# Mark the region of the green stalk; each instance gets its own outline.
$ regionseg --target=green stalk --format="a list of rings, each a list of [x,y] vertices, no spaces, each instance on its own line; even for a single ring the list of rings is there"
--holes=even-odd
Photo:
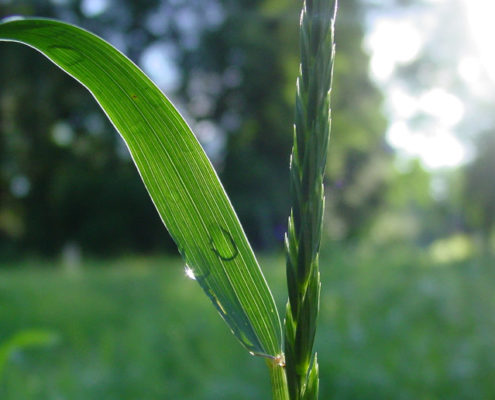
[[[300,38],[301,58],[300,71],[297,82],[294,139],[290,167],[292,206],[286,239],[287,277],[289,297],[285,322],[285,353],[286,371],[290,400],[313,400],[318,398],[318,367],[316,354],[312,353],[319,308],[320,288],[320,276],[318,262],[324,206],[323,180],[330,130],[330,93],[334,53],[333,37],[336,2],[332,8],[332,0],[304,0],[300,23]]]
[[[272,392],[272,396],[273,400],[289,400],[289,398],[286,373],[285,372],[283,359],[278,359],[267,359],[267,364],[269,369],[271,382]]]

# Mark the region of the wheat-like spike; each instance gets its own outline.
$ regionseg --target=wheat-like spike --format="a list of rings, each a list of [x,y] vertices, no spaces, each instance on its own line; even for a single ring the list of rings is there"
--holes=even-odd
[[[312,352],[319,306],[320,288],[320,278],[318,260],[324,204],[323,176],[325,167],[330,128],[330,93],[334,53],[334,24],[336,4],[329,0],[304,0],[300,23],[300,38],[301,60],[299,76],[297,80],[294,140],[290,164],[290,171],[292,206],[286,238],[287,277],[289,297],[285,323],[285,344],[286,372],[291,400],[313,400],[318,398],[318,368],[316,356]]]

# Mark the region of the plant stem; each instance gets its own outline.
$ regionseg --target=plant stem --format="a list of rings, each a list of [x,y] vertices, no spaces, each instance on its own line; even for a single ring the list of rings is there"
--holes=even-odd
[[[267,359],[267,364],[269,369],[272,389],[272,400],[289,400],[287,381],[286,372],[285,374],[284,366],[279,363],[275,360],[271,359]]]
[[[312,353],[319,307],[320,287],[320,276],[318,262],[324,206],[323,180],[330,129],[330,93],[334,53],[333,32],[336,1],[332,9],[332,0],[304,0],[300,23],[300,38],[301,58],[300,71],[297,82],[294,139],[290,167],[292,206],[286,239],[287,277],[289,297],[285,322],[285,349],[287,382],[291,400],[312,400],[318,398],[318,367],[316,355]]]

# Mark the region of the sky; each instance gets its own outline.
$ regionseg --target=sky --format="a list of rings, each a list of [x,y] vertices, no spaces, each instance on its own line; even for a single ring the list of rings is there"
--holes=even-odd
[[[470,113],[468,105],[453,88],[453,84],[447,79],[439,79],[417,93],[396,76],[395,71],[416,61],[429,51],[438,52],[438,57],[443,59],[452,71],[476,97],[478,88],[481,95],[488,90],[495,93],[495,47],[492,42],[495,35],[495,25],[492,20],[495,13],[495,0],[428,0],[418,7],[380,7],[369,14],[368,31],[363,45],[370,55],[370,75],[385,93],[384,110],[390,122],[387,134],[387,142],[397,150],[401,159],[419,158],[426,169],[435,170],[456,167],[469,161],[473,156],[473,151],[462,132],[462,123]],[[461,17],[449,23],[458,31],[456,36],[442,35],[446,31],[445,18],[454,5],[461,6]],[[456,37],[467,37],[466,42],[471,44],[468,50],[454,47],[464,45],[456,41]],[[423,116],[422,123],[417,124],[418,116]]]

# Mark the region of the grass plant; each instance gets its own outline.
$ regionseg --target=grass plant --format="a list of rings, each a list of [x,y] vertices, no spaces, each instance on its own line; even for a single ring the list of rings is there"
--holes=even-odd
[[[300,73],[297,82],[294,139],[290,168],[292,203],[286,240],[287,266],[287,281],[289,297],[285,321],[285,350],[286,370],[290,399],[295,400],[305,399],[309,400],[318,398],[318,368],[317,355],[311,355],[316,331],[320,297],[320,275],[318,262],[324,206],[324,194],[323,181],[330,130],[330,93],[334,55],[332,7],[330,2],[326,0],[305,1],[301,15],[300,37],[301,57]]]
[[[211,164],[196,138],[180,114],[149,78],[127,58],[108,43],[86,31],[66,23],[45,19],[13,19],[0,23],[0,41],[18,42],[36,49],[89,90],[124,140],[153,202],[185,261],[188,274],[198,282],[240,343],[253,355],[265,358],[270,371],[274,400],[316,399],[318,395],[318,368],[316,358],[312,354],[319,304],[320,286],[318,260],[323,209],[323,177],[329,133],[329,98],[333,57],[333,13],[330,0],[305,0],[301,17],[301,70],[297,87],[295,133],[291,164],[291,174],[293,205],[289,221],[287,241],[287,277],[289,300],[285,322],[285,341],[282,340],[282,327],[273,297],[231,204]]]

